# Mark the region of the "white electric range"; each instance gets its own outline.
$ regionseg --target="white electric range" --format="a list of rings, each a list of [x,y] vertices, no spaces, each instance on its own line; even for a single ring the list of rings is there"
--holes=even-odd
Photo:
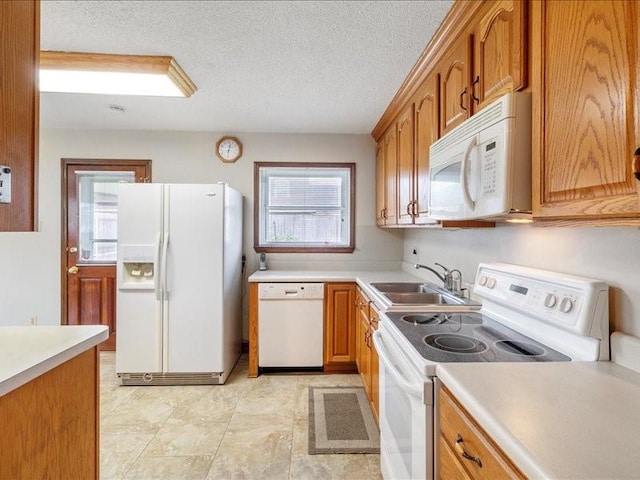
[[[593,361],[609,359],[608,286],[601,281],[507,264],[485,263],[479,265],[473,290],[483,300],[480,310],[464,312],[385,312],[373,338],[380,360],[380,399],[381,469],[385,479],[433,479],[435,474],[434,460],[436,399],[435,388],[437,364],[455,362],[514,362]]]

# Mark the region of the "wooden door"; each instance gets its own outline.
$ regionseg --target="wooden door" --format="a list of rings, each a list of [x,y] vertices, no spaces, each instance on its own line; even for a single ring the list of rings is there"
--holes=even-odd
[[[385,218],[385,225],[390,226],[397,225],[397,138],[395,124],[390,127],[384,137],[385,150],[384,154],[385,160],[385,167],[384,169],[386,181],[385,197],[386,201]]]
[[[640,215],[640,183],[633,175],[633,154],[640,145],[640,105],[638,85],[640,74],[640,33],[639,28],[640,2],[612,1],[555,1],[532,2],[532,51],[539,52],[534,58],[533,138],[532,160],[533,164],[533,216],[554,219],[638,219]]]
[[[397,124],[397,132],[398,154],[397,163],[398,181],[397,185],[398,203],[398,224],[413,224],[413,203],[414,199],[413,190],[414,166],[414,105],[410,102],[400,115]]]
[[[328,283],[325,287],[325,344],[324,367],[325,372],[340,371],[355,371],[356,343],[356,310],[355,303],[356,285],[352,283]]]
[[[376,226],[385,226],[386,195],[386,183],[385,170],[384,147],[384,140],[380,140],[377,145],[376,150]]]
[[[84,325],[103,324],[109,326],[110,337],[100,348],[107,350],[115,350],[116,320],[115,316],[117,239],[117,183],[122,182],[141,182],[150,180],[151,164],[149,160],[104,160],[62,159],[63,181],[62,306],[62,325]]]
[[[441,126],[440,130],[442,135],[446,134],[470,116],[472,112],[472,105],[470,87],[471,37],[463,34],[449,49],[439,65],[440,79],[440,121]]]
[[[472,97],[476,106],[476,111],[495,100],[506,93],[519,90],[526,85],[527,58],[526,51],[526,15],[527,3],[519,0],[500,0],[495,2],[486,2],[478,14],[480,18],[475,35],[474,73],[472,84]]]
[[[439,114],[438,91],[438,77],[437,73],[432,73],[425,80],[419,89],[415,102],[415,138],[416,136],[414,199],[414,224],[420,224],[429,223],[428,213],[429,187],[430,183],[429,174],[429,153],[430,147],[439,137]]]
[[[36,229],[36,201],[38,141],[39,124],[38,120],[39,104],[39,97],[37,85],[37,70],[39,54],[40,26],[40,1],[2,1],[0,7],[0,165],[11,170],[11,203],[0,203],[0,232],[15,231],[32,231]]]

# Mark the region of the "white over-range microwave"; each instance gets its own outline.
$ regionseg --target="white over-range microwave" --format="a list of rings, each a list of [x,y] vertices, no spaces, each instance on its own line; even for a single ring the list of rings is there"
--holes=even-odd
[[[430,146],[430,175],[429,214],[432,218],[442,220],[503,219],[511,217],[516,218],[531,213],[531,95],[527,92],[518,92],[505,95],[468,119]]]

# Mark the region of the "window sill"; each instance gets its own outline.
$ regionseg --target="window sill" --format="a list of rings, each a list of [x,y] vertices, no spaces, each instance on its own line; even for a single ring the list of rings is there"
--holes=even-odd
[[[272,246],[254,246],[255,253],[353,253],[356,248],[352,246],[336,247],[301,247],[279,246],[278,247]]]

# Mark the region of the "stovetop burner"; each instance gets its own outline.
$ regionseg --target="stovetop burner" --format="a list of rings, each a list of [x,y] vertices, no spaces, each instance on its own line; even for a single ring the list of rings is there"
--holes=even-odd
[[[439,324],[446,320],[442,315],[437,313],[433,314],[429,313],[430,314],[408,314],[401,317],[403,321],[417,325],[435,324]]]
[[[446,313],[441,312],[429,313],[386,312],[386,316],[397,329],[425,359],[435,362],[474,362],[569,361],[570,358],[523,335],[496,321],[480,312]]]
[[[423,341],[429,346],[449,352],[468,354],[471,353],[480,353],[487,350],[487,345],[481,341],[480,341],[468,336],[455,334],[444,333],[442,334],[434,334],[425,336]]]

